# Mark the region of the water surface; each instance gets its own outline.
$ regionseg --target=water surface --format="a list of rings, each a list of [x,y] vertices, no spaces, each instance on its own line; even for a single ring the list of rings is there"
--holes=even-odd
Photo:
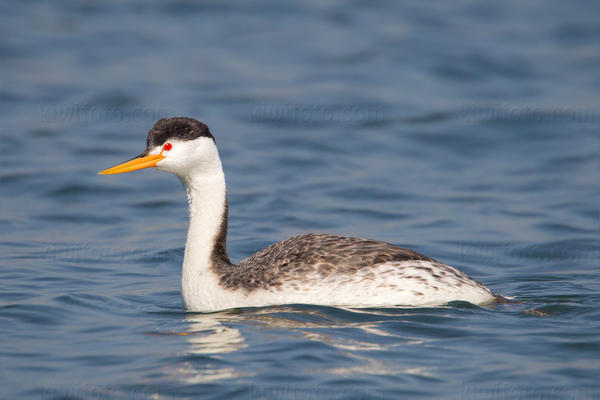
[[[90,3],[61,0],[52,3],[7,1],[1,6],[0,177],[2,190],[0,216],[0,398],[91,399],[263,398],[268,399],[474,398],[581,399],[600,398],[599,134],[600,55],[597,2],[478,4],[462,0],[449,5],[337,2],[194,3],[126,0]],[[159,117],[187,115],[206,121],[216,137],[227,177],[230,208],[229,253],[237,261],[277,240],[308,231],[368,237],[403,245],[459,268],[520,303],[484,308],[461,302],[438,308],[353,310],[302,305],[230,310],[212,314],[184,313],[178,288],[187,223],[185,194],[176,177],[154,171],[107,177],[96,172],[143,151],[146,132]]]

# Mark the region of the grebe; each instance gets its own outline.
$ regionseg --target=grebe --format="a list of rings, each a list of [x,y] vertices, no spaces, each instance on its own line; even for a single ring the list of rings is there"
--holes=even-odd
[[[177,175],[185,187],[189,204],[189,226],[182,270],[182,297],[186,310],[208,312],[239,307],[252,307],[287,304],[312,304],[361,308],[393,306],[439,306],[452,301],[465,301],[476,304],[485,304],[501,299],[484,285],[460,271],[414,251],[376,240],[310,233],[291,238],[274,244],[248,257],[237,264],[232,264],[227,254],[226,245],[228,210],[225,179],[215,140],[207,126],[192,118],[179,117],[159,120],[148,133],[146,149],[140,156],[100,172],[100,174],[116,174],[151,167]]]

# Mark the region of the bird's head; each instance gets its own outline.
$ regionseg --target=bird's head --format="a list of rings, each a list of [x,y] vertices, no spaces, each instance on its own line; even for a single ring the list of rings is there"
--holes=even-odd
[[[155,167],[159,170],[169,172],[184,177],[204,171],[210,171],[213,166],[221,167],[214,138],[206,125],[199,121],[192,118],[182,117],[160,119],[148,133],[146,150],[141,154],[130,160],[99,172],[102,175],[123,173],[150,167]]]

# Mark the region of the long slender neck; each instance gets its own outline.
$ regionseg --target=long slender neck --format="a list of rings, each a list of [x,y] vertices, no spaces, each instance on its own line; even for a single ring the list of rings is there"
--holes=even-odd
[[[182,281],[193,285],[200,284],[199,280],[207,279],[211,274],[222,275],[231,264],[226,251],[227,223],[228,210],[227,206],[225,177],[219,160],[218,164],[207,170],[180,178],[186,190],[189,206],[190,222],[189,226],[182,273]]]

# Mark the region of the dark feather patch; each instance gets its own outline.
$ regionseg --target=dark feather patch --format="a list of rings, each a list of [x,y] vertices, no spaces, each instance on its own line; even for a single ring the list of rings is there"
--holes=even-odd
[[[204,137],[211,138],[214,142],[214,138],[209,129],[206,125],[196,119],[185,117],[175,117],[173,118],[164,118],[155,123],[155,124],[148,133],[147,142],[147,147],[150,148],[163,145],[167,140],[172,139],[184,140],[184,141],[196,139],[200,137]]]

